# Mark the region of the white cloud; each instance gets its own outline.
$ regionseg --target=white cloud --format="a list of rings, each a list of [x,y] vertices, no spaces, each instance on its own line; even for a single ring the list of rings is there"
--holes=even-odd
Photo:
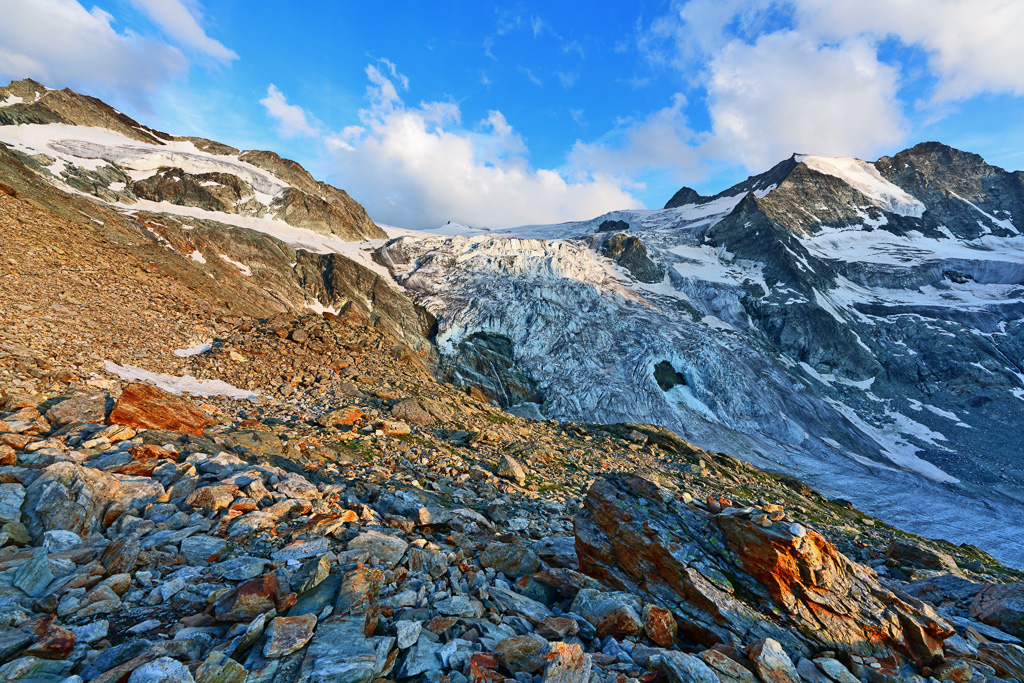
[[[374,65],[367,67],[369,107],[361,112],[361,126],[349,128],[325,141],[337,158],[336,182],[360,200],[376,220],[405,227],[433,227],[453,219],[470,225],[495,227],[589,218],[610,210],[638,206],[638,202],[610,178],[596,177],[567,182],[556,170],[531,168],[525,142],[499,111],[493,111],[470,131],[460,127],[461,110],[452,102],[427,102],[411,107],[402,100],[391,78]]]
[[[618,177],[624,183],[629,183],[628,178],[636,177],[642,171],[656,169],[672,169],[678,180],[683,180],[686,174],[693,173],[699,164],[701,151],[698,137],[688,126],[683,111],[687,101],[683,95],[677,93],[672,99],[671,105],[656,111],[641,119],[622,120],[617,128],[597,142],[587,143],[577,140],[569,159],[575,167],[587,173]]]
[[[872,46],[856,38],[834,46],[820,46],[795,32],[777,32],[763,35],[752,45],[735,40],[710,62],[711,75],[707,85],[713,132],[705,150],[714,157],[741,160],[748,168],[763,169],[794,152],[868,158],[899,143],[903,136],[901,108],[895,97],[898,74],[895,69],[879,62]]]
[[[261,105],[266,109],[268,115],[277,122],[277,131],[282,138],[290,138],[298,136],[315,136],[319,134],[319,123],[311,121],[304,109],[297,105],[289,104],[284,95],[274,84],[270,84],[265,97],[259,100]]]
[[[114,28],[113,16],[98,8],[87,10],[75,0],[0,0],[0,73],[8,78],[33,78],[53,87],[69,86],[88,89],[99,95],[118,94],[140,102],[139,93],[153,91],[187,68],[187,61],[179,50],[158,40],[141,36],[129,30],[119,31]]]
[[[200,26],[195,15],[199,13],[198,7],[191,3],[189,7],[181,0],[131,0],[132,4],[142,10],[161,28],[164,33],[179,45],[186,46],[211,57],[225,61],[237,59],[238,55],[218,41],[210,38]]]
[[[940,79],[933,98],[937,101],[956,100],[987,92],[1003,92],[1024,96],[1024,44],[1020,34],[1024,28],[1024,2],[1013,0],[861,0],[857,2],[836,2],[832,0],[796,0],[797,20],[802,30],[826,40],[861,34],[876,37],[894,36],[905,44],[919,46],[928,53],[930,70]]]

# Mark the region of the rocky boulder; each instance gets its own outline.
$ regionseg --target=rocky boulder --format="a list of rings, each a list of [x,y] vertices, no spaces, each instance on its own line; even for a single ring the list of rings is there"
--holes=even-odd
[[[747,517],[767,521],[767,515],[744,514],[732,507],[716,515],[697,502],[688,504],[650,478],[626,474],[616,474],[594,481],[574,522],[581,570],[608,586],[648,597],[648,601],[673,611],[681,636],[711,646],[717,643],[744,645],[769,637],[796,654],[824,648],[891,659],[896,653],[916,662],[932,663],[943,656],[942,641],[954,632],[927,604],[907,595],[898,596],[880,584],[873,571],[850,560],[817,533],[796,523],[764,526]],[[784,630],[757,613],[785,612],[800,628]]]
[[[191,401],[174,395],[150,385],[135,383],[126,386],[110,414],[109,423],[129,426],[138,429],[155,429],[189,433],[201,437],[205,427],[211,424],[210,418],[199,410]]]
[[[110,504],[120,499],[124,489],[123,483],[112,475],[97,470],[79,466],[69,462],[58,462],[46,468],[40,476],[27,488],[22,509],[26,525],[33,538],[41,538],[47,530],[64,530],[73,532],[84,538],[91,532],[102,532],[105,513]]]

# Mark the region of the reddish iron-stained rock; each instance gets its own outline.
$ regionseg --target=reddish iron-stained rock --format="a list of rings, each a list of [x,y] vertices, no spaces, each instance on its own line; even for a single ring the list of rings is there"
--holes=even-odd
[[[553,642],[549,652],[543,656],[547,663],[543,675],[543,683],[589,683],[592,667],[592,662],[589,654],[584,653],[580,645],[560,642]]]
[[[21,630],[30,632],[37,637],[26,649],[21,652],[19,656],[31,656],[49,660],[61,660],[66,658],[74,648],[76,643],[76,636],[72,631],[56,623],[54,615],[44,615],[20,624]]]
[[[293,593],[283,594],[279,587],[276,573],[270,572],[240,585],[216,602],[213,607],[214,616],[219,621],[249,621],[273,608],[280,613],[295,603],[297,596]]]
[[[505,676],[497,671],[498,665],[498,661],[492,653],[476,653],[471,655],[466,664],[464,675],[468,678],[470,683],[503,683]]]
[[[942,656],[942,641],[954,634],[951,625],[936,614],[931,606],[908,595],[898,597],[879,583],[872,570],[850,560],[814,530],[806,529],[802,535],[795,535],[787,529],[765,528],[739,516],[719,515],[716,519],[744,570],[768,590],[773,600],[830,647],[857,653],[886,655],[891,648],[901,652],[916,662],[927,664]]]
[[[594,481],[584,500],[583,512],[575,518],[576,546],[581,571],[601,581],[608,588],[630,592],[672,611],[682,636],[711,648],[717,643],[747,643],[752,632],[773,639],[792,652],[835,650],[891,659],[896,653],[919,664],[930,664],[942,656],[942,641],[954,631],[929,605],[905,594],[896,595],[881,584],[871,569],[853,562],[815,532],[796,524],[761,527],[734,506],[717,515],[683,503],[675,494],[647,477],[618,473]],[[761,615],[782,611],[793,624],[786,627]],[[712,501],[720,508],[723,502],[712,496]]]
[[[99,561],[103,566],[105,575],[110,576],[117,574],[129,573],[134,570],[141,550],[139,539],[136,535],[120,536],[109,544],[100,556]]]
[[[670,611],[662,607],[652,604],[646,604],[643,609],[642,618],[645,632],[650,639],[663,648],[670,648],[675,642],[678,631],[677,622]]]
[[[109,423],[126,425],[138,429],[156,429],[190,433],[201,437],[206,426],[211,425],[211,420],[190,401],[146,384],[134,383],[125,387],[108,419]]]
[[[312,637],[317,621],[317,617],[314,613],[293,617],[276,617],[271,623],[268,637],[263,650],[264,656],[271,659],[282,657],[297,651],[306,645]]]

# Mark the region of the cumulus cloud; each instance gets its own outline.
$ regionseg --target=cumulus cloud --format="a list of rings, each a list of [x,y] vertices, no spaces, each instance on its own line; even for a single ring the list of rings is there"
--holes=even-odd
[[[86,87],[101,93],[117,93],[131,97],[141,91],[152,91],[187,68],[187,61],[179,50],[161,41],[141,36],[129,30],[120,32],[114,28],[112,16],[98,7],[88,10],[74,0],[0,0],[0,73],[9,78],[30,77],[52,86]]]
[[[1021,39],[1021,29],[1024,25],[1024,3],[1007,0],[863,0],[853,3],[829,0],[796,0],[797,20],[802,29],[825,40],[855,35],[896,38],[905,44],[919,46],[928,54],[930,70],[940,79],[933,97],[938,101],[956,100],[987,92],[1004,92],[1019,96],[1024,94],[1024,43]]]
[[[193,3],[188,6],[180,0],[131,0],[132,4],[146,13],[161,29],[164,33],[178,44],[187,47],[214,58],[227,61],[237,59],[238,55],[218,41],[208,36],[197,21],[198,7]]]
[[[904,135],[901,108],[896,98],[898,71],[880,62],[873,47],[862,40],[848,40],[841,44],[820,46],[793,31],[764,34],[752,45],[736,40],[727,45],[711,62],[708,84],[708,103],[713,129],[705,150],[714,157],[740,160],[749,168],[762,169],[797,151],[832,156],[859,156],[868,158],[899,143]]]
[[[270,84],[265,97],[259,100],[269,116],[276,121],[278,134],[284,138],[290,138],[298,136],[315,136],[319,134],[319,123],[311,122],[310,118],[302,107],[288,103],[286,97],[274,84]]]
[[[326,145],[336,154],[336,181],[364,204],[375,220],[405,227],[432,227],[454,220],[472,225],[497,227],[589,218],[610,210],[639,206],[638,202],[611,178],[601,176],[567,180],[554,169],[533,168],[529,163],[526,143],[499,111],[491,111],[486,118],[467,129],[461,125],[461,111],[456,103],[439,101],[408,105],[399,94],[402,80],[388,65],[367,67],[369,106],[361,112],[361,122],[327,138]]]
[[[698,136],[689,128],[683,112],[687,99],[681,94],[675,94],[671,104],[640,119],[627,119],[619,122],[619,126],[597,142],[576,141],[569,159],[574,167],[589,174],[602,174],[617,177],[624,183],[629,183],[629,179],[646,170],[672,169],[679,181],[699,167],[701,151]]]

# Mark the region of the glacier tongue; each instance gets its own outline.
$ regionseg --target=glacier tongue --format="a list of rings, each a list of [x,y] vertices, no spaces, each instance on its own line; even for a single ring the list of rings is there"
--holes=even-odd
[[[860,508],[925,535],[975,542],[1007,561],[1024,564],[1024,552],[1015,542],[1015,525],[1024,509],[1006,486],[980,502],[978,489],[961,478],[961,466],[969,461],[955,456],[973,425],[987,430],[982,413],[955,406],[943,394],[903,396],[907,389],[895,375],[925,356],[933,366],[971,361],[1003,391],[1007,401],[1021,403],[1011,391],[1022,382],[991,368],[991,304],[1005,306],[1024,297],[1019,282],[1020,244],[1013,240],[975,244],[848,226],[797,238],[776,252],[790,264],[783,268],[766,248],[745,259],[710,238],[711,227],[729,222],[752,233],[757,230],[731,195],[717,201],[717,210],[686,206],[660,211],[619,211],[584,222],[498,231],[472,236],[403,236],[386,243],[378,252],[402,287],[437,318],[438,350],[456,360],[475,339],[506,339],[516,367],[539,392],[541,405],[518,405],[515,410],[566,420],[657,423],[706,448],[731,453],[765,467],[793,474],[824,491],[854,500]],[[662,283],[644,284],[595,250],[608,230],[636,235],[667,272]],[[815,338],[841,328],[852,342],[835,341],[841,355],[855,348],[866,360],[862,366],[830,365],[837,358],[815,349]],[[809,337],[803,342],[771,331],[782,320]],[[947,339],[958,339],[957,360],[935,355]],[[660,385],[655,371],[660,365],[679,381],[671,386]],[[493,395],[500,400],[522,395],[499,386]],[[945,283],[949,271],[975,279]]]

